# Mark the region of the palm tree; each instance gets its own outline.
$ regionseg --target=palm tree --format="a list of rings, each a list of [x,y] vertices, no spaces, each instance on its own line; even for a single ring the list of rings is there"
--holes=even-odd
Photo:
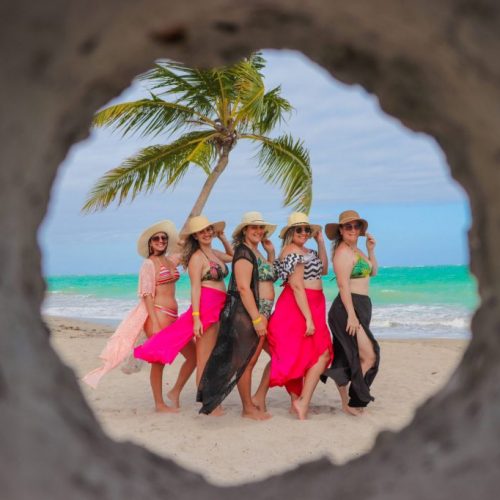
[[[280,94],[282,89],[278,87],[266,92],[262,72],[266,61],[257,53],[231,66],[217,69],[194,69],[177,62],[159,61],[152,70],[139,77],[150,83],[151,98],[109,106],[95,114],[93,125],[97,127],[106,126],[121,130],[124,136],[131,133],[155,136],[166,132],[171,135],[177,133],[178,137],[167,144],[148,146],[101,177],[93,187],[83,208],[84,212],[97,211],[105,208],[115,200],[120,204],[128,197],[133,200],[139,192],[150,192],[157,186],[174,188],[188,172],[191,165],[201,168],[207,175],[204,185],[191,211],[190,216],[200,214],[216,181],[228,165],[229,155],[239,140],[251,140],[258,146],[257,159],[259,174],[268,182],[281,186],[284,196],[283,204],[308,213],[312,200],[312,177],[308,152],[301,140],[294,140],[289,134],[271,139],[267,134],[284,120],[293,108]]]

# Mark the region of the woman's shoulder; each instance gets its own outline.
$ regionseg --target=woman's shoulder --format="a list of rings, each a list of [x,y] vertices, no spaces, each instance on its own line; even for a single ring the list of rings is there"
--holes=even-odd
[[[141,269],[149,270],[150,269],[155,269],[155,266],[153,261],[149,256],[148,258],[144,259],[143,263],[142,261]]]

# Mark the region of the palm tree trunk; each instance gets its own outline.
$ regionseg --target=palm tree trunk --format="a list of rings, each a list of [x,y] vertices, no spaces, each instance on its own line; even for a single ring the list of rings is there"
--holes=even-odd
[[[200,215],[205,205],[214,185],[227,166],[229,157],[230,147],[224,146],[216,166],[207,178],[199,195],[192,209],[181,230],[181,234],[186,229],[189,218]]]

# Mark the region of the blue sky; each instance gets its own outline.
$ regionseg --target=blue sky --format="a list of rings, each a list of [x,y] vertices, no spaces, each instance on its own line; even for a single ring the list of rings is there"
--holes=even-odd
[[[377,99],[357,86],[346,86],[336,81],[324,70],[299,53],[288,51],[264,51],[268,63],[265,71],[267,88],[281,84],[283,94],[295,108],[283,130],[303,140],[310,151],[314,186],[314,200],[310,216],[312,222],[323,224],[337,220],[340,210],[357,209],[369,222],[371,231],[378,240],[377,253],[381,265],[415,266],[449,264],[466,264],[468,260],[466,233],[470,223],[469,207],[463,190],[451,178],[442,152],[432,138],[406,130],[398,121],[380,111]],[[195,168],[174,191],[159,191],[118,207],[114,205],[96,214],[82,215],[80,211],[89,190],[99,177],[144,146],[166,142],[168,137],[149,139],[129,137],[123,140],[119,134],[102,129],[92,131],[89,139],[74,146],[61,166],[53,190],[48,213],[39,234],[45,275],[121,273],[137,272],[141,259],[135,252],[135,243],[142,230],[152,223],[165,218],[171,219],[180,228],[203,184],[204,175]],[[281,207],[281,193],[278,187],[266,185],[258,176],[252,146],[241,141],[232,153],[229,165],[215,187],[204,211],[212,220],[226,220],[230,232],[246,210],[261,210],[267,219],[283,226],[291,209]],[[134,100],[148,94],[142,84],[133,82],[130,88],[112,102]]]

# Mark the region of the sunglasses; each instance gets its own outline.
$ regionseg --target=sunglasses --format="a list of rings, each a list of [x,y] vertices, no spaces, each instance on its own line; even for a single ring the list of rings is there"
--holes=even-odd
[[[168,241],[168,237],[164,235],[156,235],[152,237],[151,236],[151,241],[154,242],[158,242],[163,241],[161,242],[166,242]]]
[[[356,222],[352,224],[351,223],[347,223],[342,225],[342,228],[348,231],[355,230],[361,230],[362,226],[362,223],[358,222]]]
[[[295,233],[298,234],[302,234],[302,232],[306,233],[307,234],[311,234],[312,232],[312,230],[310,226],[299,226],[295,228]]]
[[[203,234],[206,233],[210,233],[210,234],[214,232],[214,226],[210,225],[211,226],[208,226],[199,231],[199,233]]]
[[[267,227],[264,225],[260,225],[250,224],[252,225],[248,225],[247,227],[252,230],[263,230]]]

